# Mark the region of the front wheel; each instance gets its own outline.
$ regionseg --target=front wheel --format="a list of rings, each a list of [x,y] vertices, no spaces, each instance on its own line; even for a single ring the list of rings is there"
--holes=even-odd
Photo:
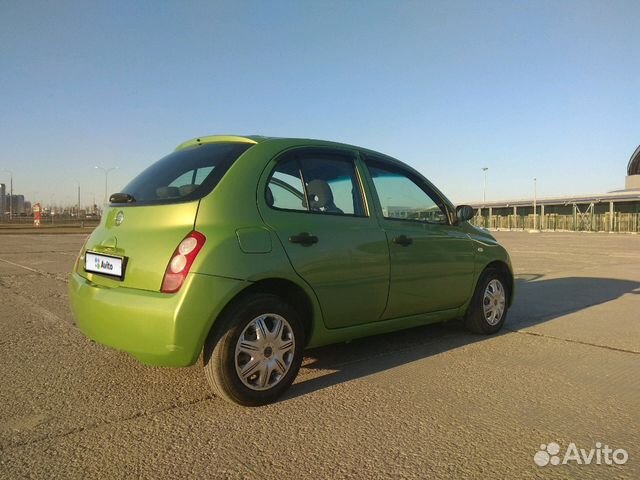
[[[493,268],[488,268],[482,273],[465,317],[465,327],[474,333],[485,334],[491,334],[499,331],[506,319],[508,306],[508,288],[502,274],[497,270]]]
[[[243,297],[228,308],[216,322],[216,327],[207,340],[204,351],[204,365],[205,375],[215,395],[232,402],[247,406],[257,406],[273,402],[290,386],[297,374],[301,364],[304,345],[304,331],[297,311],[279,297],[269,294],[256,294]]]

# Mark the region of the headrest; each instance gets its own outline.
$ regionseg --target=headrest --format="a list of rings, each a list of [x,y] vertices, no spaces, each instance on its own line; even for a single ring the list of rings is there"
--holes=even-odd
[[[180,196],[185,196],[191,193],[197,189],[199,185],[193,184],[188,184],[180,187],[179,188],[179,192]]]
[[[312,210],[320,210],[333,204],[333,195],[330,187],[326,181],[320,179],[316,179],[309,182],[307,189],[309,198],[309,205]]]
[[[176,197],[180,197],[180,192],[178,187],[177,187],[163,186],[165,187],[160,187],[156,188],[156,196],[161,199]]]

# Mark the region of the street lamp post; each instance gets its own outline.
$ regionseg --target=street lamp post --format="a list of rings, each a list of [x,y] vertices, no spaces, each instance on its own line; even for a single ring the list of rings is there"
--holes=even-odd
[[[487,173],[488,167],[482,167],[483,175],[483,207],[486,202],[486,183]]]
[[[98,169],[102,170],[105,176],[105,183],[104,200],[104,204],[106,204],[108,199],[107,197],[108,193],[108,174],[112,171],[116,169],[117,169],[117,167],[113,167],[107,168],[100,166],[95,166],[96,169]]]
[[[533,230],[537,230],[537,178],[533,178],[534,184],[534,189],[533,208]]]
[[[80,198],[81,193],[80,186],[80,182],[76,180],[77,186],[77,213],[78,221],[80,218],[80,208],[81,202]]]
[[[49,210],[51,219],[51,224],[54,224],[55,210],[55,193],[53,194],[51,194],[51,205]]]

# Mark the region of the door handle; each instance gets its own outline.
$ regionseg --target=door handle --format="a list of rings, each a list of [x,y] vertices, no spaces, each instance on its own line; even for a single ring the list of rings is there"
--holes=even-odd
[[[413,240],[412,238],[408,237],[405,235],[401,235],[396,237],[393,239],[393,242],[402,246],[408,246],[412,244]]]
[[[312,235],[307,232],[303,232],[297,235],[293,235],[289,237],[289,242],[293,243],[297,243],[305,246],[309,246],[318,242],[318,236]]]

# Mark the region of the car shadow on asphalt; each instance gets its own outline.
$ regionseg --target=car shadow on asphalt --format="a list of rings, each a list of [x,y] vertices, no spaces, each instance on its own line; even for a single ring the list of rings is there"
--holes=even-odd
[[[453,320],[448,322],[429,325],[318,348],[305,352],[305,359],[297,381],[281,401],[309,394],[315,391],[384,371],[441,353],[496,337],[470,334],[465,330],[462,320]],[[498,335],[508,335],[520,329],[534,326],[578,311],[614,300],[626,294],[640,295],[640,282],[607,278],[583,277],[547,278],[539,274],[523,274],[516,277],[516,298],[509,312],[505,327]]]
[[[516,299],[509,313],[508,326],[512,330],[536,325],[569,314],[614,300],[626,294],[640,295],[640,282],[620,279],[588,277],[566,277],[546,279],[539,275],[524,275],[518,275],[516,282]]]

